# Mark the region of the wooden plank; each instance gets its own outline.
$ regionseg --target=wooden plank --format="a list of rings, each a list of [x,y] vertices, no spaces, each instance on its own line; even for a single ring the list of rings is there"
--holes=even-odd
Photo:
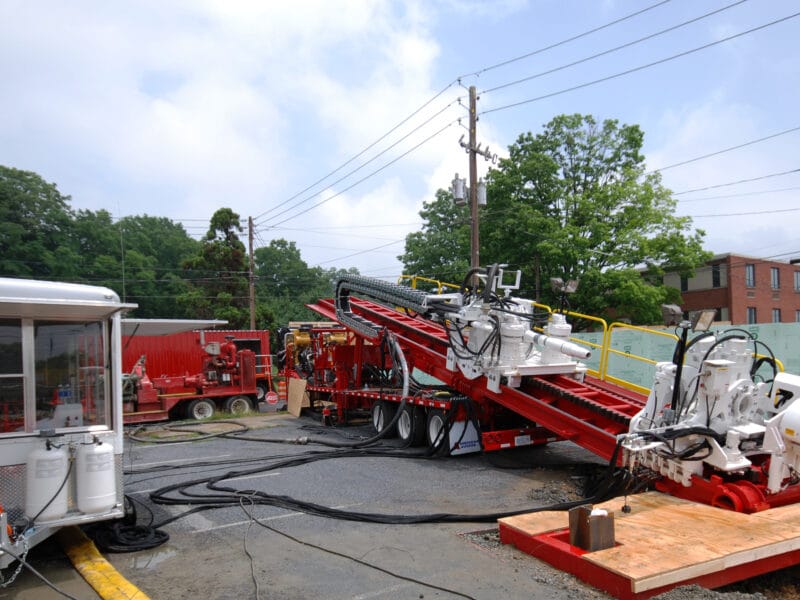
[[[616,546],[605,550],[582,554],[579,559],[607,573],[629,580],[634,595],[704,577],[713,578],[715,574],[734,568],[746,571],[748,563],[754,564],[774,556],[796,554],[800,547],[800,506],[792,505],[749,515],[698,504],[654,492],[627,497],[630,513],[621,511],[626,499],[618,498],[596,506],[614,513]],[[519,535],[536,536],[568,528],[568,515],[564,512],[543,512],[516,516],[500,520],[501,528],[511,528]]]

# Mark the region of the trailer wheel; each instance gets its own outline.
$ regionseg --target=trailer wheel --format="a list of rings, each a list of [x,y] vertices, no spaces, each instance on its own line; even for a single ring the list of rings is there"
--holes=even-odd
[[[252,411],[252,401],[246,396],[241,395],[228,398],[225,403],[225,410],[234,415],[241,415]]]
[[[437,450],[437,453],[445,454],[449,454],[449,437],[445,429],[445,416],[444,411],[437,409],[428,410],[426,432],[426,439],[428,447]]]
[[[189,402],[186,409],[187,417],[196,420],[204,420],[213,416],[215,412],[216,407],[212,400],[201,398],[200,399],[196,399]]]
[[[411,446],[418,446],[425,443],[426,435],[426,416],[423,408],[407,404],[400,410],[400,414],[397,423],[398,436],[402,441]]]
[[[372,420],[373,426],[377,433],[383,433],[393,418],[397,407],[394,404],[381,400],[374,402],[372,409]],[[386,437],[392,437],[396,432],[396,426],[391,430],[386,432]]]

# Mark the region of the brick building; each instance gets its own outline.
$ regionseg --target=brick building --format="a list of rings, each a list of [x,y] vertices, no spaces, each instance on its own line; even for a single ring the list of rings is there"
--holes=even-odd
[[[731,254],[715,255],[705,266],[697,268],[694,278],[682,278],[676,273],[667,273],[664,278],[665,285],[680,289],[683,300],[682,308],[687,313],[703,309],[717,309],[717,320],[728,321],[732,324],[800,322],[800,263],[772,261]]]

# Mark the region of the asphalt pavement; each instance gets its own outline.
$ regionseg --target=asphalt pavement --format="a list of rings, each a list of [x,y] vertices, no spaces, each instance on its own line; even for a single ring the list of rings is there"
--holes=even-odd
[[[496,523],[475,521],[404,524],[364,522],[310,514],[287,500],[287,505],[277,506],[285,497],[310,504],[312,512],[344,511],[351,518],[373,519],[376,513],[393,522],[427,514],[481,515],[523,509],[575,498],[583,475],[602,466],[600,459],[566,442],[502,453],[441,458],[354,455],[289,466],[287,459],[339,452],[327,446],[275,443],[308,436],[334,443],[351,443],[372,435],[369,426],[321,429],[313,419],[271,413],[243,421],[254,427],[244,435],[272,442],[213,437],[194,441],[173,442],[185,434],[161,431],[158,427],[137,434],[144,442],[130,440],[126,445],[124,489],[133,500],[139,524],[154,524],[170,536],[167,542],[151,549],[122,553],[103,552],[117,571],[153,599],[227,598],[288,599],[474,598],[483,600],[516,598],[581,599],[607,596],[497,540]],[[28,560],[57,586],[79,600],[99,598],[78,576],[55,544],[49,541],[32,550]],[[24,570],[11,587],[0,590],[0,598],[44,599],[64,597]],[[210,502],[229,495],[206,488],[205,479],[235,472],[218,484],[239,491],[227,506],[192,512],[194,502]],[[165,495],[176,500],[174,505],[155,504],[150,495],[158,489],[192,481],[202,482]],[[203,424],[204,432],[225,431],[227,424]],[[257,503],[267,493],[273,506]]]

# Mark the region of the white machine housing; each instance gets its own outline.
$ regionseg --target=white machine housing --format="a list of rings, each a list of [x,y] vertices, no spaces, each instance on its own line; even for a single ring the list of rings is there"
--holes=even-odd
[[[504,273],[500,268],[496,277],[484,285],[491,286],[491,292],[503,291],[502,308],[499,300],[486,301],[483,294],[458,310],[447,314],[447,319],[463,330],[465,338],[450,331],[450,345],[447,356],[447,367],[452,371],[460,370],[470,380],[486,375],[488,390],[499,392],[502,379],[510,387],[519,387],[522,377],[531,375],[566,374],[581,380],[587,369],[585,365],[573,359],[588,359],[592,352],[586,347],[570,341],[571,327],[562,313],[552,313],[543,334],[531,329],[533,301],[510,296],[511,291],[519,288],[521,273],[517,270],[515,283],[503,283]]]
[[[707,466],[721,473],[743,473],[753,465],[749,457],[770,454],[768,493],[779,493],[786,481],[800,473],[800,404],[794,401],[800,394],[800,376],[778,372],[773,382],[755,381],[751,375],[754,359],[753,342],[744,338],[710,334],[689,345],[683,365],[676,406],[672,406],[677,366],[671,362],[657,363],[653,386],[645,406],[631,421],[628,434],[620,436],[628,466],[642,465],[685,486],[690,486],[692,476],[702,474]]]

